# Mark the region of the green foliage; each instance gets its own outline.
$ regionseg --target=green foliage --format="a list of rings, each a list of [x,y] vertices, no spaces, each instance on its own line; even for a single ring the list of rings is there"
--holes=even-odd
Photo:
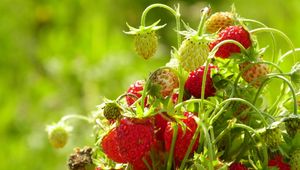
[[[140,1],[118,0],[113,2],[108,0],[94,0],[86,1],[82,0],[50,1],[18,0],[12,1],[2,0],[0,4],[0,25],[0,130],[1,138],[0,143],[2,147],[0,158],[1,169],[31,169],[56,170],[67,169],[66,163],[67,157],[75,146],[92,145],[90,133],[83,127],[74,128],[71,138],[76,142],[68,143],[66,148],[54,150],[48,142],[44,125],[56,121],[63,115],[71,113],[86,115],[95,110],[95,106],[102,102],[101,97],[114,98],[126,91],[129,85],[138,79],[146,79],[148,73],[165,64],[170,57],[168,44],[176,45],[176,38],[174,32],[168,32],[163,29],[158,31],[160,37],[160,43],[157,55],[146,62],[134,53],[132,37],[124,34],[122,30],[127,30],[125,22],[131,23],[134,27],[140,24],[138,16],[144,8],[155,1]],[[299,22],[300,13],[298,9],[300,2],[296,0],[285,1],[275,0],[268,0],[264,1],[254,0],[242,2],[238,1],[235,4],[241,15],[245,17],[254,18],[282,31],[290,37],[296,47],[300,47]],[[214,10],[228,10],[233,1],[185,1],[181,0],[183,17],[194,16],[186,19],[192,25],[197,25],[202,7],[210,3]],[[174,27],[176,20],[170,21],[166,19],[164,11],[157,11],[151,14],[150,22],[161,18],[163,23],[168,23],[167,27]],[[283,64],[288,72],[291,66],[288,57]],[[277,45],[289,49],[283,40]],[[267,59],[271,59],[271,53],[269,52]],[[174,2],[165,2],[170,5]],[[265,46],[264,42],[271,42],[261,40]],[[264,37],[270,38],[269,34]]]

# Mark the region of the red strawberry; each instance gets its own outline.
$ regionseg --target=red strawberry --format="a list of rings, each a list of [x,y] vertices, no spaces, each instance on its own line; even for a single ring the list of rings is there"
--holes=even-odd
[[[179,93],[177,91],[175,94],[174,92],[171,98],[172,98],[172,100],[173,104],[177,104],[178,102]],[[183,95],[183,101],[188,100],[191,96],[189,94],[185,93]]]
[[[164,137],[164,132],[168,122],[168,120],[161,115],[165,113],[160,113],[156,115],[155,116],[155,124],[156,132],[156,136],[159,141],[163,141]]]
[[[102,139],[101,146],[104,152],[107,156],[110,159],[116,162],[121,163],[126,163],[126,161],[121,155],[119,151],[119,148],[117,138],[117,133],[116,129],[113,129]]]
[[[203,76],[205,70],[205,66],[201,66],[201,67],[194,71],[190,72],[189,76],[186,82],[185,83],[185,90],[193,96],[197,98],[200,98],[201,96],[201,91]],[[209,66],[206,79],[205,92],[205,98],[215,95],[216,89],[214,88],[212,79],[210,75],[212,69],[217,69],[217,66],[209,65]]]
[[[148,170],[147,166],[146,165],[143,160],[143,158],[141,158],[131,163],[132,167],[133,165],[133,170]],[[152,165],[151,160],[151,158],[147,155],[146,154],[145,159],[150,166]]]
[[[289,170],[291,169],[289,164],[288,164],[283,161],[283,157],[280,155],[275,155],[273,159],[269,160],[268,165],[270,167],[277,167],[278,169],[279,170]]]
[[[248,170],[248,168],[244,165],[241,163],[232,163],[229,168],[229,170]]]
[[[179,124],[177,138],[175,144],[174,153],[174,157],[176,161],[176,162],[180,162],[184,157],[189,146],[192,138],[197,128],[197,124],[194,119],[194,114],[193,114],[189,112],[185,112],[184,115],[187,118],[183,119],[183,122],[186,126],[186,130],[184,134],[182,127]],[[173,134],[173,130],[171,122],[168,122],[164,135],[165,145],[166,150],[169,151],[171,147],[171,145]],[[196,150],[198,146],[198,142],[195,142],[195,143],[192,149],[191,154]],[[195,140],[198,141],[198,140],[199,139]]]
[[[120,120],[120,124],[116,129],[117,134],[116,138],[119,148],[120,153],[125,160],[130,163],[134,162],[142,158],[146,153],[150,151],[151,147],[155,144],[155,139],[153,126],[149,119],[145,120],[139,119],[132,119],[124,118]]]
[[[134,83],[135,84],[130,85],[129,89],[127,90],[127,94],[130,94],[136,96],[136,98],[132,96],[128,95],[126,97],[126,101],[129,107],[130,106],[136,101],[136,100],[142,96],[143,86],[145,85],[145,81],[141,80],[139,80]]]
[[[233,40],[237,41],[243,45],[246,49],[250,47],[251,45],[251,41],[250,37],[249,32],[245,30],[242,26],[229,26],[223,30],[218,34],[218,38],[209,45],[210,46],[210,50],[212,50],[216,45],[225,40]],[[240,52],[240,48],[238,46],[231,43],[229,43],[221,46],[216,53],[216,57],[227,58],[233,53],[238,53]]]

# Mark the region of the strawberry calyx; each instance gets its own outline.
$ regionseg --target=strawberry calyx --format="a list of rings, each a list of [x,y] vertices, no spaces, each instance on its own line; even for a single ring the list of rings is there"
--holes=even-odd
[[[166,24],[158,26],[157,25],[159,24],[160,20],[157,21],[151,25],[149,26],[140,26],[139,28],[135,28],[131,26],[127,23],[126,22],[127,27],[128,25],[129,31],[125,32],[127,31],[124,31],[125,34],[134,35],[140,34],[144,34],[158,30],[164,27],[165,27]]]

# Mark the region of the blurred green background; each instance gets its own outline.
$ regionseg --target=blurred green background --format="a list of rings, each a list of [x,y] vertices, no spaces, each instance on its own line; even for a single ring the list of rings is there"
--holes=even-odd
[[[67,158],[75,146],[91,145],[94,139],[90,136],[92,127],[84,122],[71,122],[77,125],[72,134],[71,140],[64,149],[57,150],[53,149],[48,142],[45,130],[45,125],[59,120],[65,114],[78,114],[87,115],[91,113],[101,101],[103,96],[113,99],[125,91],[130,84],[136,80],[144,78],[154,69],[165,64],[169,58],[169,51],[171,46],[176,46],[176,36],[173,30],[174,26],[174,17],[164,10],[156,9],[150,12],[148,24],[160,18],[162,19],[162,23],[168,22],[167,27],[159,32],[160,36],[160,46],[157,55],[152,59],[145,61],[136,55],[133,49],[132,37],[124,34],[122,30],[126,30],[126,21],[136,28],[139,24],[141,12],[150,4],[159,2],[174,6],[177,2],[181,3],[181,9],[183,17],[195,29],[199,21],[201,8],[210,4],[213,11],[230,10],[230,6],[234,2],[238,12],[241,16],[258,20],[269,26],[282,30],[290,37],[296,47],[300,47],[300,1],[296,0],[283,1],[279,0],[262,0],[242,1],[222,0],[200,1],[195,0],[175,1],[141,0],[137,1],[127,0],[66,0],[62,1],[54,0],[1,0],[0,5],[0,109],[0,144],[1,148],[0,161],[0,169],[39,170],[58,170],[67,169],[66,164]],[[283,47],[283,52],[287,50],[284,39],[278,38],[279,47]],[[285,69],[290,70],[289,61]],[[268,38],[264,45],[270,42]]]

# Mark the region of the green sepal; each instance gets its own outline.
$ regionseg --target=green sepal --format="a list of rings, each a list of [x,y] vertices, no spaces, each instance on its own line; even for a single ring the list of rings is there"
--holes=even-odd
[[[139,28],[135,28],[131,26],[127,23],[126,22],[127,27],[128,25],[129,31],[126,32],[125,30],[124,33],[127,34],[134,35],[139,34],[146,33],[158,30],[166,26],[166,24],[157,26],[160,21],[159,19],[158,21],[157,21],[151,25],[149,26],[140,26]]]

